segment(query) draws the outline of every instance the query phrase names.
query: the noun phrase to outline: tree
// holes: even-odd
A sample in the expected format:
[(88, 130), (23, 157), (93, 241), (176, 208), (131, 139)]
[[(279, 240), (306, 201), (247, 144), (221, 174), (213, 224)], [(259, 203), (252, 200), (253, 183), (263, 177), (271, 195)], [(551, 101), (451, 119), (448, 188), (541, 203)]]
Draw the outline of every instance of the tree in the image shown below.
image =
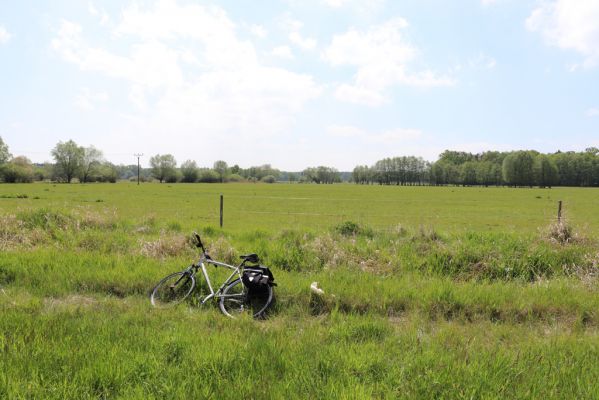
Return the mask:
[(93, 146), (84, 148), (84, 150), (82, 165), (80, 171), (80, 182), (85, 183), (89, 181), (92, 176), (98, 172), (98, 170), (102, 163), (103, 159), (103, 155), (101, 151)]
[(198, 181), (199, 171), (196, 162), (191, 160), (188, 160), (181, 164), (182, 182), (191, 183)]
[(479, 174), (477, 174), (477, 162), (471, 161), (467, 161), (461, 165), (460, 176), (461, 174), (461, 181), (464, 186), (470, 186), (475, 185), (478, 183), (477, 179)]
[(173, 175), (176, 179), (176, 161), (173, 155), (169, 154), (161, 155), (158, 154), (150, 158), (151, 171), (154, 178), (158, 179), (160, 183), (166, 180), (172, 179)]
[(0, 177), (3, 177), (4, 182), (11, 183), (29, 183), (33, 181), (34, 176), (33, 171), (33, 167), (30, 160), (23, 156), (19, 156), (12, 159), (11, 161), (0, 166)]
[(76, 176), (82, 167), (84, 158), (84, 148), (77, 145), (72, 139), (67, 142), (59, 142), (54, 148), (51, 153), (54, 158), (56, 163), (55, 174), (60, 179), (64, 179), (67, 183), (71, 183), (72, 178)]
[(219, 176), (217, 172), (211, 169), (207, 168), (202, 168), (204, 169), (200, 169), (199, 174), (198, 182), (205, 183), (214, 183), (219, 182), (220, 177)]
[(221, 160), (219, 160), (214, 163), (213, 168), (214, 170), (218, 175), (221, 183), (225, 182), (226, 178), (228, 174), (228, 166), (226, 162)]
[(12, 156), (9, 151), (8, 145), (4, 143), (4, 142), (1, 136), (0, 139), (0, 165), (4, 164), (10, 160)]
[(267, 183), (271, 183), (271, 184), (276, 182), (276, 178), (272, 175), (267, 175), (261, 179), (261, 181)]
[(508, 154), (504, 159), (502, 168), (503, 170), (503, 177), (506, 182), (507, 183), (514, 186), (533, 186), (535, 182), (533, 167), (535, 158), (538, 153), (530, 151), (519, 151)]
[(557, 184), (559, 180), (557, 167), (554, 161), (546, 155), (540, 154), (535, 158), (533, 167), (534, 169), (535, 179), (539, 187), (551, 187), (556, 184)]

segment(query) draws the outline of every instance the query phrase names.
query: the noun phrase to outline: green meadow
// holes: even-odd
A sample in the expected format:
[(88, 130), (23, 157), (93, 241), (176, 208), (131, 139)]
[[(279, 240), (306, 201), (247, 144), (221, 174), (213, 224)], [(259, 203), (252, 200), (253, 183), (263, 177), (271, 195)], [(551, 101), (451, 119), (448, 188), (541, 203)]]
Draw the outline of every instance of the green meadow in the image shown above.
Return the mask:
[[(352, 398), (498, 398), (599, 398), (599, 189), (559, 188), (554, 189), (280, 184), (33, 184), (0, 185), (0, 398), (23, 399)], [(192, 230), (200, 231), (212, 257), (233, 263), (241, 253), (256, 252), (273, 271), (277, 280), (276, 304), (266, 320), (227, 319), (214, 304), (198, 305), (197, 299), (168, 310), (151, 308), (147, 293), (163, 275), (185, 268), (197, 254), (190, 237)], [(556, 225), (557, 201), (563, 201), (564, 224)], [(321, 297), (311, 294), (310, 284), (316, 280), (326, 293)], [(224, 227), (219, 228), (219, 197), (224, 196)], [(208, 270), (217, 282), (224, 277), (224, 270)]]

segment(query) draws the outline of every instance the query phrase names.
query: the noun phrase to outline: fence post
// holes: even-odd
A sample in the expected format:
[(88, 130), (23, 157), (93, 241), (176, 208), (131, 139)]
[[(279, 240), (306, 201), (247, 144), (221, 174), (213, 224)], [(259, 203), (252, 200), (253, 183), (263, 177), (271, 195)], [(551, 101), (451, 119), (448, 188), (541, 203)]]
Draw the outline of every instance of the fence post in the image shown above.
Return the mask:
[(224, 227), (223, 226), (223, 196), (221, 193), (220, 198), (220, 228)]
[(558, 202), (558, 212), (557, 216), (558, 220), (558, 224), (561, 223), (562, 206), (562, 202), (560, 199)]

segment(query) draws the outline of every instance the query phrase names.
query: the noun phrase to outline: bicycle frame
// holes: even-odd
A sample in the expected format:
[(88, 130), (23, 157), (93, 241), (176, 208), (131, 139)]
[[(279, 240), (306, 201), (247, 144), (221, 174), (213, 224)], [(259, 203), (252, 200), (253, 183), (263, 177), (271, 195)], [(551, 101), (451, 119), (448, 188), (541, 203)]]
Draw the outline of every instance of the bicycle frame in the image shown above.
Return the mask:
[[(201, 300), (201, 304), (204, 304), (212, 298), (217, 299), (224, 297), (222, 294), (223, 289), (229, 284), (233, 282), (232, 278), (237, 275), (240, 280), (241, 278), (241, 268), (244, 266), (245, 262), (243, 262), (237, 266), (230, 265), (225, 263), (210, 259), (203, 254), (197, 264), (192, 265), (190, 268), (197, 272), (200, 269), (210, 291), (208, 295)], [(211, 264), (217, 267), (219, 266), (231, 269), (233, 271), (218, 289), (215, 291), (210, 280), (205, 264)]]

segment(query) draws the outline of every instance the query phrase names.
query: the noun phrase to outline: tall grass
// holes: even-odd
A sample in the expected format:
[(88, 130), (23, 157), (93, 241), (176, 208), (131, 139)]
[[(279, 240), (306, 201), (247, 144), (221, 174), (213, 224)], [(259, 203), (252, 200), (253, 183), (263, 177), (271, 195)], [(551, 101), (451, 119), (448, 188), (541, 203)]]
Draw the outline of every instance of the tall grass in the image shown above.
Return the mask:
[[(371, 225), (356, 212), (319, 227), (307, 224), (275, 228), (254, 224), (227, 230), (202, 222), (199, 230), (213, 257), (235, 264), (243, 253), (256, 252), (275, 273), (277, 303), (268, 320), (226, 319), (212, 303), (199, 307), (197, 294), (189, 302), (168, 310), (152, 309), (146, 295), (163, 275), (186, 267), (198, 255), (190, 237), (190, 222), (179, 214), (167, 213), (164, 208), (183, 204), (184, 198), (169, 199), (165, 186), (147, 200), (153, 211), (137, 214), (123, 205), (129, 197), (106, 185), (68, 186), (74, 192), (67, 197), (65, 186), (49, 188), (47, 199), (3, 197), (0, 201), (31, 203), (0, 209), (0, 398), (88, 399), (109, 398), (469, 398), (594, 398), (598, 392), (599, 306), (599, 243), (590, 235), (578, 235), (575, 240), (555, 240), (545, 223), (521, 231), (474, 229), (466, 232), (426, 222), (386, 226)], [(209, 269), (214, 284), (225, 278), (225, 270)], [(317, 297), (308, 289), (315, 280), (325, 292)], [(73, 207), (76, 198), (90, 199), (91, 206)], [(55, 190), (69, 200), (49, 197)], [(362, 188), (345, 195), (364, 196)], [(448, 187), (443, 196), (454, 196)]]

